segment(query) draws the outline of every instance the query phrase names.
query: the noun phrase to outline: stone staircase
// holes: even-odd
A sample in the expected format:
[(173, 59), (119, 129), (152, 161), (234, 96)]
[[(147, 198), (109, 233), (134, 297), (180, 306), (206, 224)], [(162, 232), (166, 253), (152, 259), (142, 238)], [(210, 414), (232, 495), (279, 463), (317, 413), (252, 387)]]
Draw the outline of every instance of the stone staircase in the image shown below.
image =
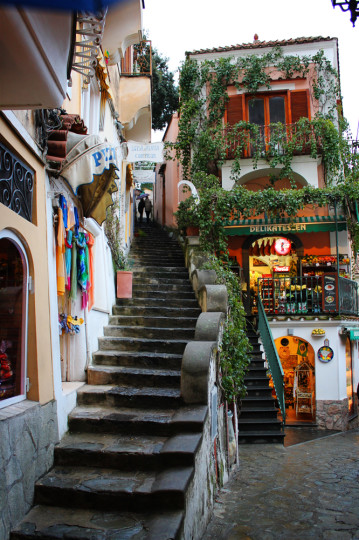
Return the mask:
[(278, 409), (275, 405), (275, 400), (272, 396), (272, 389), (269, 385), (269, 380), (264, 362), (257, 332), (252, 322), (247, 317), (247, 333), (252, 347), (251, 360), (248, 371), (245, 377), (245, 384), (247, 388), (246, 396), (242, 400), (240, 414), (238, 420), (238, 436), (239, 444), (252, 443), (283, 443), (284, 437), (284, 432), (282, 428), (282, 423), (278, 418)]
[(189, 282), (181, 250), (176, 241), (170, 239), (166, 233), (154, 225), (143, 224), (141, 228), (146, 235), (136, 237), (130, 255), (133, 261), (133, 299), (118, 300), (92, 362), (88, 369), (88, 383), (78, 391), (77, 406), (69, 416), (69, 431), (55, 449), (54, 468), (35, 485), (35, 506), (11, 534), (11, 540), (46, 539), (137, 540), (142, 539), (164, 540), (182, 538), (186, 504), (186, 494), (194, 473), (195, 456), (202, 440), (202, 430), (207, 413), (207, 406), (184, 406), (180, 393), (180, 374), (182, 354), (188, 341), (194, 339), (194, 328), (200, 310)]

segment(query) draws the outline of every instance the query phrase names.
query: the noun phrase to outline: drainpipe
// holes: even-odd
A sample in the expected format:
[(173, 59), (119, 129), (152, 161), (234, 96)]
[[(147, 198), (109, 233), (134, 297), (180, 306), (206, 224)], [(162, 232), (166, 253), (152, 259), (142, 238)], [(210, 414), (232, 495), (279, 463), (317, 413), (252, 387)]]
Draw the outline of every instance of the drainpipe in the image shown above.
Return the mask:
[(337, 203), (338, 202), (334, 201), (335, 221), (336, 242), (336, 249), (337, 265), (337, 269), (338, 297), (338, 313), (340, 316), (340, 308), (339, 291), (340, 287), (339, 286), (339, 252), (338, 235), (338, 231), (337, 212)]

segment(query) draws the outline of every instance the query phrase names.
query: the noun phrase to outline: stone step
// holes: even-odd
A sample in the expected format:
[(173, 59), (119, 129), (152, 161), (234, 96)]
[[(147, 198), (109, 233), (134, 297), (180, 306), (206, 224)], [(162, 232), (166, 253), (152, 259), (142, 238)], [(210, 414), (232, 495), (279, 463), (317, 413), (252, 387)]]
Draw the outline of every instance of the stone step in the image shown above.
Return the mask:
[(180, 317), (198, 317), (202, 311), (199, 307), (193, 308), (189, 307), (183, 308), (179, 307), (157, 306), (143, 306), (139, 305), (137, 306), (115, 305), (112, 309), (113, 315), (149, 316), (157, 316)]
[(131, 351), (140, 351), (144, 353), (150, 352), (161, 353), (166, 353), (183, 354), (185, 348), (189, 340), (179, 340), (173, 339), (161, 340), (141, 338), (111, 337), (101, 337), (99, 340), (99, 350), (103, 351), (106, 350)]
[(122, 511), (130, 511), (135, 512), (145, 507), (147, 511), (156, 510), (164, 506), (167, 510), (184, 509), (185, 501), (185, 493), (193, 474), (193, 467), (180, 467), (165, 469), (158, 473), (151, 471), (125, 471), (114, 469), (83, 467), (55, 467), (35, 484), (35, 504), (44, 504), (54, 506), (66, 506), (72, 508), (94, 508), (104, 511), (117, 511), (120, 507)]
[(175, 298), (161, 298), (157, 296), (151, 297), (144, 297), (142, 298), (137, 296), (132, 298), (121, 298), (116, 300), (116, 306), (137, 306), (144, 307), (142, 306), (151, 307), (176, 307), (181, 309), (181, 307), (194, 308), (198, 308), (198, 301), (194, 298), (189, 299)]
[(165, 328), (152, 327), (130, 326), (109, 325), (104, 328), (104, 336), (109, 337), (129, 337), (134, 338), (138, 337), (140, 338), (145, 337), (148, 339), (156, 339), (165, 340), (176, 336), (176, 339), (185, 340), (193, 340), (195, 332), (194, 328), (173, 328), (169, 327)]
[(92, 361), (93, 365), (101, 365), (126, 366), (139, 368), (142, 367), (147, 367), (153, 369), (173, 369), (181, 370), (182, 354), (160, 353), (153, 353), (149, 352), (145, 353), (141, 352), (115, 351), (110, 350), (108, 351), (97, 351), (92, 356)]
[(135, 277), (141, 277), (142, 274), (151, 275), (152, 272), (157, 276), (161, 277), (162, 273), (164, 278), (171, 275), (175, 278), (188, 278), (188, 270), (185, 266), (179, 265), (181, 266), (172, 265), (168, 266), (164, 265), (161, 267), (147, 265), (146, 267), (138, 267), (133, 273)]
[(273, 406), (274, 407), (268, 408), (249, 408), (241, 409), (240, 416), (240, 418), (245, 419), (251, 419), (256, 418), (254, 419), (267, 418), (272, 418), (276, 419), (277, 417), (278, 409)]
[(269, 378), (267, 377), (265, 372), (259, 375), (257, 373), (253, 374), (252, 375), (252, 371), (250, 371), (244, 378), (244, 382), (246, 387), (268, 387), (269, 385)]
[(141, 297), (142, 298), (165, 298), (163, 299), (172, 298), (195, 299), (195, 295), (193, 290), (182, 290), (178, 288), (175, 290), (163, 290), (150, 287), (152, 286), (141, 287), (137, 284), (132, 291), (133, 298)]
[(189, 281), (184, 282), (180, 279), (178, 283), (151, 283), (151, 279), (149, 282), (145, 282), (144, 278), (137, 279), (133, 279), (133, 292), (141, 291), (143, 290), (160, 291), (164, 293), (167, 292), (181, 292), (179, 293), (187, 292), (194, 293), (193, 289)]
[(238, 431), (238, 444), (267, 444), (272, 443), (283, 444), (284, 437), (285, 435), (283, 431), (264, 431), (259, 430), (255, 431)]
[(115, 407), (138, 408), (143, 407), (144, 409), (151, 408), (155, 409), (178, 408), (183, 404), (180, 393), (179, 384), (177, 388), (171, 387), (157, 387), (147, 386), (142, 388), (131, 386), (117, 386), (109, 384), (105, 385), (95, 384), (86, 384), (79, 389), (77, 393), (77, 403), (80, 405), (87, 405), (101, 407)]
[(207, 406), (184, 406), (177, 409), (138, 409), (121, 407), (106, 408), (102, 407), (78, 406), (69, 414), (69, 431), (75, 432), (114, 433), (118, 434), (171, 436), (180, 433), (197, 433), (202, 431), (204, 422), (208, 412)]
[(241, 406), (241, 410), (245, 410), (247, 408), (251, 408), (255, 409), (262, 408), (272, 408), (274, 405), (274, 401), (272, 396), (246, 396), (243, 400), (242, 398)]
[(11, 540), (28, 540), (32, 539), (45, 540), (59, 539), (80, 540), (122, 540), (133, 540), (143, 538), (147, 540), (167, 540), (171, 538), (178, 540), (182, 537), (183, 517), (183, 512), (179, 511), (166, 512), (162, 511), (155, 513), (146, 513), (143, 506), (140, 511), (134, 513), (122, 512), (117, 509), (112, 512), (95, 509), (84, 509), (37, 505), (27, 515), (22, 522), (17, 525), (11, 534)]
[(87, 370), (88, 384), (93, 385), (118, 385), (125, 386), (129, 385), (143, 387), (149, 386), (179, 388), (181, 374), (180, 370), (168, 370), (152, 369), (136, 367), (106, 366), (96, 366), (90, 365)]
[(247, 398), (268, 397), (269, 399), (272, 395), (272, 388), (268, 386), (270, 385), (265, 386), (253, 385), (249, 385), (251, 386), (247, 386), (247, 393), (246, 398)]
[(200, 444), (202, 437), (202, 433), (182, 433), (168, 437), (149, 435), (131, 435), (92, 433), (69, 433), (63, 437), (61, 441), (55, 448), (55, 466), (81, 466), (85, 463), (90, 467), (111, 468), (125, 470), (155, 470), (161, 467), (193, 466), (196, 452)]
[(280, 420), (276, 418), (264, 418), (266, 417), (258, 418), (243, 418), (241, 415), (238, 419), (238, 429), (243, 432), (244, 431), (273, 431), (280, 430), (281, 424)]
[(153, 275), (151, 276), (147, 275), (144, 273), (142, 274), (138, 273), (137, 276), (133, 275), (133, 281), (132, 279), (133, 286), (140, 284), (145, 286), (152, 285), (160, 287), (164, 286), (179, 287), (184, 287), (188, 288), (190, 286), (189, 281), (183, 280), (186, 278), (176, 277), (171, 277), (171, 274), (165, 274), (158, 276)]
[(195, 328), (198, 317), (172, 317), (150, 316), (146, 317), (142, 316), (119, 315), (115, 316), (113, 315), (109, 317), (109, 325), (129, 326), (133, 326), (145, 328), (169, 328), (167, 327), (176, 328)]

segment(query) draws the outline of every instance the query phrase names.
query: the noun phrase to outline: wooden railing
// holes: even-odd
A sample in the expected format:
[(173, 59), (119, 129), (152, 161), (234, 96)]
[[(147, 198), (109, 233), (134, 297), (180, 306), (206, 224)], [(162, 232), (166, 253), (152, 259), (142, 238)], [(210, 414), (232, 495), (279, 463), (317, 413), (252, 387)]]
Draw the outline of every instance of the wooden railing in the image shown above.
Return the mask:
[[(359, 316), (358, 283), (346, 278), (339, 277), (334, 273), (320, 276), (298, 277), (258, 278), (258, 295), (261, 299), (266, 315), (316, 315), (320, 314), (349, 315)], [(252, 309), (254, 313), (258, 312), (255, 304)]]
[(227, 143), (227, 159), (234, 159), (234, 157), (247, 158), (252, 158), (255, 154), (270, 155), (277, 153), (285, 153), (288, 142), (292, 142), (294, 146), (293, 151), (293, 155), (305, 155), (310, 154), (314, 145), (319, 154), (321, 151), (321, 142), (316, 136), (312, 127), (308, 129), (304, 130), (298, 127), (298, 124), (277, 124), (258, 126), (254, 125), (244, 128), (229, 126), (225, 128), (224, 133)]

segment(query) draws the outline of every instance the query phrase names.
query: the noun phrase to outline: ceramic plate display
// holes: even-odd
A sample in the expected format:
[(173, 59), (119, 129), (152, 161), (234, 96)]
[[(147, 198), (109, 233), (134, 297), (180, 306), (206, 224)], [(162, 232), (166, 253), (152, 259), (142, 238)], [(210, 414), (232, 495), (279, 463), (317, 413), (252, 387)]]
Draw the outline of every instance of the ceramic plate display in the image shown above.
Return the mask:
[(334, 353), (332, 349), (328, 346), (323, 346), (317, 351), (318, 358), (321, 362), (326, 363), (330, 362), (333, 358), (334, 357)]

